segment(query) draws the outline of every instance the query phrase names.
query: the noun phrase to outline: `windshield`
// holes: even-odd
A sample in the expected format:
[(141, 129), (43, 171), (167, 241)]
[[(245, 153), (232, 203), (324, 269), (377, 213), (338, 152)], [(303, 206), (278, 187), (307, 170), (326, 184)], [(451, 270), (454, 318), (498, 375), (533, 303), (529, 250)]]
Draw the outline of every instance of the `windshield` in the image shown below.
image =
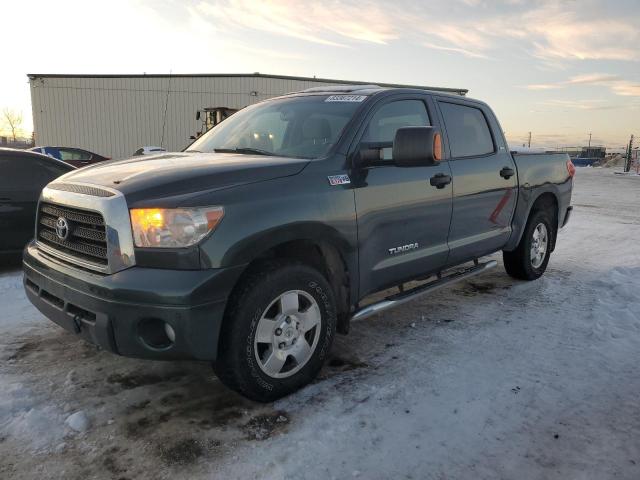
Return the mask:
[(211, 152), (216, 151), (272, 155), (312, 159), (326, 156), (333, 145), (337, 143), (346, 125), (366, 97), (360, 96), (332, 95), (334, 96), (309, 96), (293, 97), (263, 102), (241, 110), (219, 124), (188, 147), (187, 151)]

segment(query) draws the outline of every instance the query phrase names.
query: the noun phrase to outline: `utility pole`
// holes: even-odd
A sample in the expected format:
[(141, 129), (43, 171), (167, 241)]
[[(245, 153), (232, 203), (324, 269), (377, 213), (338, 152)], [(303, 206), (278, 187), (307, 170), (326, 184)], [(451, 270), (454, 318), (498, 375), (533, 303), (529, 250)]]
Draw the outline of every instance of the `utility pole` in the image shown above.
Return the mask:
[(631, 167), (631, 158), (633, 146), (634, 139), (634, 135), (631, 135), (628, 147), (625, 165), (624, 172), (629, 172)]
[(528, 132), (528, 148), (532, 147), (531, 146), (531, 144), (532, 132)]

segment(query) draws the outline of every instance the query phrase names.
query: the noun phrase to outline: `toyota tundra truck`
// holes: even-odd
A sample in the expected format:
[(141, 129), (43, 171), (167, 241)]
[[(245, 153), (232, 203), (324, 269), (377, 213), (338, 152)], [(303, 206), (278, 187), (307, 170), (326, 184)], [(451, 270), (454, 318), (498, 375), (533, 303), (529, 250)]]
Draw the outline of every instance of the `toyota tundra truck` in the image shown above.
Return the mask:
[(510, 151), (496, 116), (486, 104), (463, 96), (417, 89), (350, 86), (318, 88), (281, 96), (244, 108), (205, 134), (181, 152), (105, 162), (69, 173), (47, 185), (40, 196), (34, 239), (24, 250), (24, 286), (29, 299), (47, 318), (101, 348), (120, 355), (149, 359), (210, 361), (221, 382), (253, 400), (268, 402), (295, 391), (314, 379), (328, 355), (336, 332), (346, 334), (352, 320), (359, 320), (496, 267), (496, 260), (482, 258), (501, 250), (506, 272), (517, 279), (534, 280), (544, 273), (556, 243), (558, 230), (567, 223), (575, 168), (566, 154), (518, 154)]

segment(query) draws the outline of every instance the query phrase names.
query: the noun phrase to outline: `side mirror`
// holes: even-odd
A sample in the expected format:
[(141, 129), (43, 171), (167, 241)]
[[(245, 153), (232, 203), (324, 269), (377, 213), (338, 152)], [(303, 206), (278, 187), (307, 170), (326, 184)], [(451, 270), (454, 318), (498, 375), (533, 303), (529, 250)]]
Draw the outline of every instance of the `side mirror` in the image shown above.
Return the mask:
[(201, 116), (201, 112), (198, 110), (196, 113), (196, 119), (197, 121), (200, 120)]
[(394, 140), (393, 145), (392, 157), (395, 164), (401, 167), (426, 166), (431, 166), (437, 164), (442, 158), (442, 140), (440, 132), (433, 127), (405, 127), (397, 130)]
[(354, 157), (354, 167), (359, 168), (377, 164), (382, 160), (382, 149), (376, 146), (372, 146), (368, 144), (362, 144), (358, 152)]

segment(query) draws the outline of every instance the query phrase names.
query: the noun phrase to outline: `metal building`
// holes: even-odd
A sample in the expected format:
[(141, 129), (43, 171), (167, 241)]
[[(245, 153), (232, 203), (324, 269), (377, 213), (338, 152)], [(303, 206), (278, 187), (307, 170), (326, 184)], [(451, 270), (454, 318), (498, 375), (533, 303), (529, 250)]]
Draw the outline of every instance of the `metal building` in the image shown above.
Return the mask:
[[(317, 86), (374, 83), (259, 74), (109, 75), (29, 74), (36, 145), (76, 147), (114, 158), (128, 157), (138, 148), (144, 146), (161, 146), (171, 151), (181, 150), (191, 142), (190, 138), (201, 126), (196, 117), (196, 111), (209, 107), (222, 107), (235, 110), (268, 98)], [(464, 95), (468, 90), (417, 86), (413, 87), (442, 91)], [(409, 86), (405, 85), (378, 84), (384, 86)]]

